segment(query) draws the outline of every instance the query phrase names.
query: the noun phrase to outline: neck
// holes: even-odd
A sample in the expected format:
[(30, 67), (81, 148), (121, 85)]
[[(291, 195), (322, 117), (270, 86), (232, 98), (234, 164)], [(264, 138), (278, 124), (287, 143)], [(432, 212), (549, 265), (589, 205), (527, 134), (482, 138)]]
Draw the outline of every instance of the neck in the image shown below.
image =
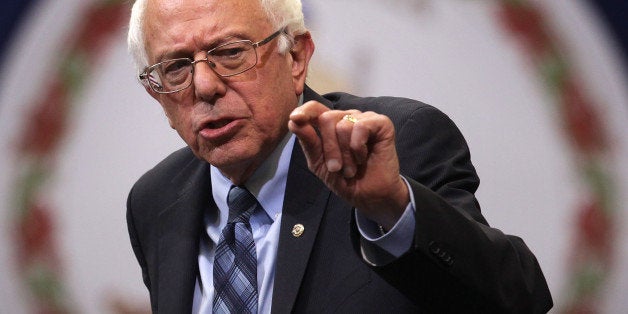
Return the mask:
[(286, 132), (283, 137), (281, 137), (279, 141), (273, 145), (268, 145), (268, 147), (275, 147), (263, 153), (262, 157), (258, 158), (253, 161), (246, 164), (239, 164), (238, 166), (234, 166), (227, 168), (220, 168), (219, 171), (235, 185), (243, 185), (251, 180), (254, 185), (256, 181), (261, 186), (266, 181), (273, 177), (277, 170), (280, 157), (282, 152), (289, 141), (292, 133)]

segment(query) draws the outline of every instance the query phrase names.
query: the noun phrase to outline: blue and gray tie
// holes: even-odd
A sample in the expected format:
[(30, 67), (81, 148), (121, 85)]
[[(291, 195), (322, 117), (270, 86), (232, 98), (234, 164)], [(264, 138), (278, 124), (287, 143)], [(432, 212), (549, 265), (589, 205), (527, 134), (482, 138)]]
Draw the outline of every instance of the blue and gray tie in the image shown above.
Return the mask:
[(243, 187), (232, 186), (228, 196), (229, 217), (227, 225), (223, 229), (217, 246), (214, 264), (213, 277), (215, 292), (213, 307), (213, 313), (258, 313), (257, 266), (256, 250), (249, 221), (250, 217), (259, 204), (253, 195)]

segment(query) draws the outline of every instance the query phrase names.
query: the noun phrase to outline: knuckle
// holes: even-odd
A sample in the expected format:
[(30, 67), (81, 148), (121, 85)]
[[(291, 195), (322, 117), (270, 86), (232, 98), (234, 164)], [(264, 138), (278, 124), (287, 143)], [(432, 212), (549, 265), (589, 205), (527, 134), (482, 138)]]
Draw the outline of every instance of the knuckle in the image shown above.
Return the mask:
[(343, 120), (341, 120), (338, 124), (337, 122), (336, 128), (338, 133), (343, 134), (351, 132), (353, 125), (351, 122)]
[(319, 117), (319, 121), (323, 123), (328, 123), (337, 121), (336, 120), (337, 112), (331, 111), (325, 111), (327, 112), (323, 112)]

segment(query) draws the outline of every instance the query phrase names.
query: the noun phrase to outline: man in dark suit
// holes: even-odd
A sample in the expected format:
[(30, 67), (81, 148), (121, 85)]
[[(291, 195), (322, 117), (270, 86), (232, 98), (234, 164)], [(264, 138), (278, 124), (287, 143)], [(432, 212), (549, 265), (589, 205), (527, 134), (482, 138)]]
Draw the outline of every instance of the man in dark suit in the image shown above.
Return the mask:
[[(433, 107), (405, 98), (361, 98), (341, 93), (320, 96), (305, 85), (308, 64), (314, 50), (313, 40), (303, 24), (300, 1), (177, 0), (137, 1), (133, 8), (128, 41), (141, 73), (140, 77), (148, 93), (161, 104), (172, 126), (189, 146), (172, 154), (140, 179), (129, 194), (127, 218), (132, 245), (149, 291), (153, 311), (162, 313), (213, 312), (303, 312), (410, 313), (414, 312), (459, 313), (544, 313), (552, 306), (551, 297), (538, 263), (521, 239), (489, 227), (473, 194), (479, 184), (465, 141), (452, 121)], [(220, 276), (226, 229), (233, 223), (232, 190), (239, 190), (254, 197), (244, 223), (243, 235), (248, 250), (234, 250), (230, 264), (235, 275), (222, 282)], [(253, 268), (241, 260), (253, 257)]]

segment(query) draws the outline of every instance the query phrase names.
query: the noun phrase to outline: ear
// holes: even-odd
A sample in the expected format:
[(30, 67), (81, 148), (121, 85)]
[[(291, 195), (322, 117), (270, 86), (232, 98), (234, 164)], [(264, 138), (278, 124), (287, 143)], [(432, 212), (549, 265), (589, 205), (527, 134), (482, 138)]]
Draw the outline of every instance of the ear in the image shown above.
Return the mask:
[(173, 122), (171, 118), (168, 114), (168, 113), (163, 106), (161, 100), (162, 94), (157, 93), (152, 90), (151, 88), (146, 85), (143, 85), (148, 94), (158, 102), (159, 102), (163, 109), (166, 116), (169, 124), (172, 129), (175, 129)]
[(314, 52), (315, 46), (310, 33), (307, 32), (303, 34), (295, 36), (294, 40), (294, 44), (290, 52), (292, 59), (292, 74), (294, 87), (297, 95), (300, 95), (303, 91), (309, 62)]

